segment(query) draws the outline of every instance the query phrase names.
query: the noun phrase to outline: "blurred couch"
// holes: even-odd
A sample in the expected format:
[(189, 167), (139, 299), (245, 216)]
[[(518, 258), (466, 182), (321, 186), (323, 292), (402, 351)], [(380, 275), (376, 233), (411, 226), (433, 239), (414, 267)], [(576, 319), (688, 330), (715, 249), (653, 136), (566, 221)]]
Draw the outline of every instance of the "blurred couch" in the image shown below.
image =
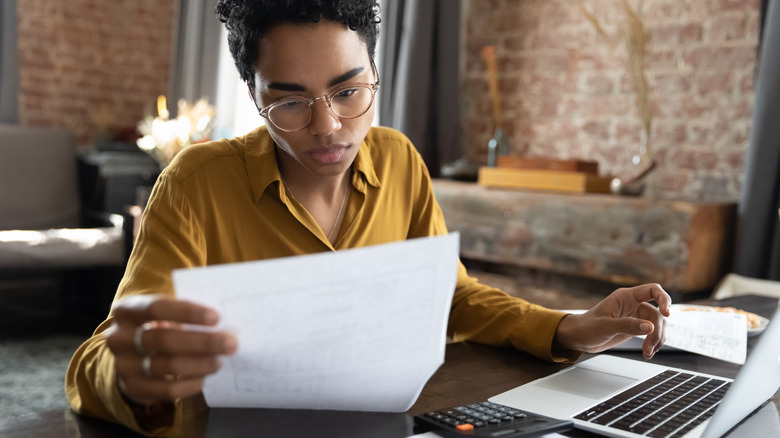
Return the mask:
[(0, 319), (52, 320), (64, 317), (79, 320), (86, 314), (97, 312), (105, 316), (126, 262), (128, 251), (122, 216), (82, 210), (77, 169), (77, 158), (74, 138), (64, 130), (0, 124)]

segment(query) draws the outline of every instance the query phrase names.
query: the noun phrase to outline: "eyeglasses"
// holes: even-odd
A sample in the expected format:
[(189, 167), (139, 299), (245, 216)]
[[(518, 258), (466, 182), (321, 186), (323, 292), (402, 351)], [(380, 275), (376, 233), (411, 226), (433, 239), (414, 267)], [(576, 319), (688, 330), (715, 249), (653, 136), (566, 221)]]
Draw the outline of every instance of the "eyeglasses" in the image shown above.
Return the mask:
[(283, 99), (259, 110), (259, 114), (279, 129), (286, 132), (296, 132), (306, 127), (312, 119), (314, 101), (323, 100), (336, 116), (342, 119), (350, 119), (362, 116), (369, 110), (375, 98), (375, 94), (379, 87), (379, 82), (371, 83), (348, 84), (320, 97), (310, 98), (298, 96)]

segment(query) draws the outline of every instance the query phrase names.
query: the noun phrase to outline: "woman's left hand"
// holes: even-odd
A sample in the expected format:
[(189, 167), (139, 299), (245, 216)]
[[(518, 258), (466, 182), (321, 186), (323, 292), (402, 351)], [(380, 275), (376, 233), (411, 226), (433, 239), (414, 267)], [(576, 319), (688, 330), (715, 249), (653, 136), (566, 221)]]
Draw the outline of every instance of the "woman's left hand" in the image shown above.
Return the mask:
[[(568, 315), (562, 319), (556, 331), (555, 340), (560, 347), (591, 353), (604, 351), (635, 336), (647, 335), (643, 345), (643, 354), (646, 359), (652, 358), (665, 343), (665, 318), (670, 315), (671, 298), (659, 284), (646, 284), (638, 286), (618, 289), (585, 313)], [(652, 306), (649, 301), (655, 301), (659, 307)]]

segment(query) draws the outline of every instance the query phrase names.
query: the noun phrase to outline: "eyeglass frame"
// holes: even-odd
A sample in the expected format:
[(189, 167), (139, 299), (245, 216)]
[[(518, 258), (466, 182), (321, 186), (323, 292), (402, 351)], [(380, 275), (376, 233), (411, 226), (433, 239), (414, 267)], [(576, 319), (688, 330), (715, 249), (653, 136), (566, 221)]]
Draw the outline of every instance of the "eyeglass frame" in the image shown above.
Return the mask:
[[(375, 100), (376, 93), (380, 87), (377, 69), (372, 58), (370, 60), (371, 66), (376, 78), (376, 82), (370, 83), (344, 84), (333, 91), (326, 93), (320, 96), (311, 98), (300, 96), (285, 98), (275, 102), (261, 109), (257, 105), (253, 90), (249, 86), (249, 93), (258, 111), (258, 114), (278, 129), (285, 132), (297, 132), (306, 128), (312, 120), (314, 112), (313, 107), (316, 100), (324, 100), (328, 109), (332, 111), (334, 115), (340, 119), (352, 119), (360, 117), (367, 113), (373, 104)], [(332, 103), (332, 96), (351, 87), (368, 87), (371, 91), (371, 101), (363, 112), (355, 116), (345, 117), (338, 114), (333, 110)], [(272, 121), (268, 115), (271, 109), (275, 107), (294, 100), (303, 101), (308, 101), (309, 109), (309, 119), (299, 128), (290, 130), (282, 128)]]

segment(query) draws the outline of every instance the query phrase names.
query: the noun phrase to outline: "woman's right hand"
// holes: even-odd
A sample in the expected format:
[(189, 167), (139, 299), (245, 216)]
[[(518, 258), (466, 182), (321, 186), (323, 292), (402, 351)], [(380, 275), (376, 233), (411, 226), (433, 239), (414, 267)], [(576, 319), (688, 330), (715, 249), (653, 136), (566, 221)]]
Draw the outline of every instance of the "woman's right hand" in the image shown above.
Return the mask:
[[(149, 405), (159, 402), (165, 402), (196, 395), (202, 391), (205, 377), (218, 371), (221, 365), (221, 356), (233, 354), (237, 349), (237, 340), (233, 334), (208, 328), (217, 324), (219, 316), (215, 310), (191, 302), (165, 297), (145, 295), (138, 295), (121, 299), (113, 305), (113, 324), (104, 334), (108, 346), (115, 357), (115, 366), (119, 388), (125, 397), (138, 404)], [(197, 325), (188, 327), (184, 324)]]

